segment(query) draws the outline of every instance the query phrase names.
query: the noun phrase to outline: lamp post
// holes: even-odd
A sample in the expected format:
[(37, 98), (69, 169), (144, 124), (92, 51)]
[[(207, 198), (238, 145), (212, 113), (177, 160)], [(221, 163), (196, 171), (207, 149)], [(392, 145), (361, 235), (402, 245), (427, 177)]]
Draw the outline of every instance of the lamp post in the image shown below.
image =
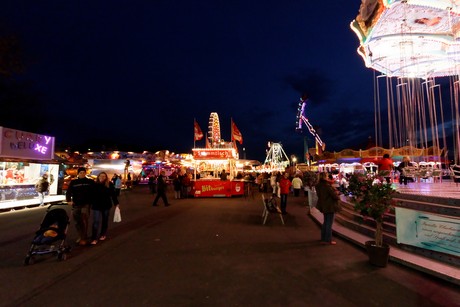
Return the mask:
[(296, 163), (297, 159), (294, 155), (292, 159), (294, 170), (295, 172), (296, 169)]

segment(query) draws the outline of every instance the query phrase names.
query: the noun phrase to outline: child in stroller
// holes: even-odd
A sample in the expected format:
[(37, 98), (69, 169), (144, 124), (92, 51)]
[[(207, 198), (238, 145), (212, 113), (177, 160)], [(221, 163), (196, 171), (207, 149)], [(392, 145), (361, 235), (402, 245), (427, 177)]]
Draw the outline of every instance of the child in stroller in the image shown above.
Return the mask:
[(31, 264), (34, 260), (35, 255), (51, 254), (53, 253), (57, 254), (57, 260), (66, 260), (66, 255), (70, 250), (69, 246), (65, 246), (65, 242), (69, 223), (69, 218), (65, 209), (58, 207), (63, 204), (56, 204), (50, 206), (47, 210), (44, 218), (39, 228), (36, 232), (28, 252), (24, 260), (25, 265)]

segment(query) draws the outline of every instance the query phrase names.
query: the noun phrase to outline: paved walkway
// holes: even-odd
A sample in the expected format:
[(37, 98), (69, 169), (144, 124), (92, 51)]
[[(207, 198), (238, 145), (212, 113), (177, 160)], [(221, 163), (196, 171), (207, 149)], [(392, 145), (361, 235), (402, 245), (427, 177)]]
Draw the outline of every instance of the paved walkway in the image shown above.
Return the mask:
[[(460, 268), (456, 266), (424, 257), (415, 253), (405, 250), (393, 245), (390, 250), (390, 260), (418, 270), (443, 279), (455, 284), (460, 285)], [(457, 184), (448, 179), (441, 182), (410, 182), (406, 185), (395, 184), (397, 191), (413, 199), (426, 202), (426, 196), (434, 199), (439, 203), (447, 204), (459, 207), (460, 199), (460, 189)], [(332, 230), (338, 235), (364, 248), (365, 242), (370, 240), (370, 238), (360, 233), (354, 231), (335, 222)], [(311, 217), (321, 225), (323, 221), (323, 216), (317, 209), (311, 209)]]
[[(460, 293), (458, 286), (391, 262), (386, 268), (376, 268), (369, 264), (364, 249), (337, 237), (337, 246), (319, 245), (319, 227), (306, 213), (304, 198), (289, 197), (285, 227), (276, 216), (272, 216), (265, 226), (261, 225), (262, 202), (260, 198), (202, 199), (171, 200), (172, 207), (151, 207), (152, 196), (148, 194), (147, 188), (141, 186), (121, 196), (123, 222), (110, 225), (109, 239), (93, 247), (74, 247), (68, 260), (59, 263), (55, 258), (42, 257), (33, 265), (23, 267), (22, 262), (30, 241), (45, 212), (43, 208), (32, 209), (0, 214), (0, 306), (35, 306), (39, 305), (90, 306), (460, 306)], [(77, 236), (72, 223), (68, 235), (68, 242), (72, 243)]]

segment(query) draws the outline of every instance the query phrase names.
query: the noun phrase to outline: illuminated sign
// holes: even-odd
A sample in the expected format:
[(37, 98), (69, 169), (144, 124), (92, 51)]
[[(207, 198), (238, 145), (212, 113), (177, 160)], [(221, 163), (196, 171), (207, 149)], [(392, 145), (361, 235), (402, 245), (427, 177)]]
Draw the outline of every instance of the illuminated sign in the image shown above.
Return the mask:
[(27, 159), (46, 160), (54, 158), (54, 149), (55, 141), (54, 137), (34, 133), (26, 132), (4, 127), (0, 127), (1, 138), (0, 147), (0, 157), (23, 158)]
[(193, 149), (193, 158), (196, 160), (204, 160), (223, 159), (230, 159), (235, 158), (235, 150), (233, 149)]

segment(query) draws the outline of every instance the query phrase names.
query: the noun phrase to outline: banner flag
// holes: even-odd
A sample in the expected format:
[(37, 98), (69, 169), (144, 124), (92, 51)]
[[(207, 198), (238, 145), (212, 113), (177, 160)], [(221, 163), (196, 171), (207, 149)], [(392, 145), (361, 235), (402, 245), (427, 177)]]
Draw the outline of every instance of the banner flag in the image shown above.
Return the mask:
[(231, 122), (231, 129), (232, 141), (237, 141), (241, 144), (243, 144), (243, 138), (241, 133), (232, 119)]
[(194, 121), (194, 140), (197, 141), (202, 139), (204, 135), (203, 134), (202, 130), (201, 129), (195, 119)]

